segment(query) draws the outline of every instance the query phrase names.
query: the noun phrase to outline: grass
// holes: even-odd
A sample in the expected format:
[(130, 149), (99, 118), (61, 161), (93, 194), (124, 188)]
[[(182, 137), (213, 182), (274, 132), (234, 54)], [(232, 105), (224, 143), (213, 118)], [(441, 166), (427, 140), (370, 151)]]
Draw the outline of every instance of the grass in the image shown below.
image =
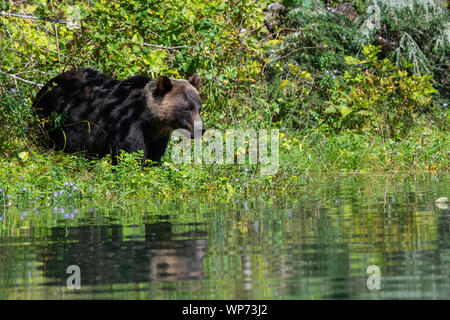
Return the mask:
[(424, 132), (422, 127), (417, 130), (401, 141), (386, 140), (369, 134), (354, 134), (350, 132), (330, 136), (319, 132), (304, 134), (297, 132), (281, 132), (279, 169), (277, 173), (271, 176), (260, 175), (257, 165), (176, 165), (170, 159), (170, 148), (167, 152), (160, 166), (141, 169), (139, 165), (139, 154), (123, 154), (117, 167), (113, 170), (108, 159), (90, 160), (83, 157), (50, 150), (36, 149), (28, 150), (27, 157), (14, 156), (0, 159), (0, 202), (4, 208), (12, 206), (27, 208), (32, 203), (38, 206), (57, 206), (77, 202), (97, 203), (111, 201), (119, 205), (131, 200), (147, 200), (160, 201), (171, 199), (203, 198), (208, 200), (253, 197), (257, 195), (292, 194), (301, 191), (306, 185), (308, 176), (315, 173), (328, 174), (339, 172), (447, 171), (449, 136), (444, 132)]
[[(423, 115), (416, 119), (413, 127), (404, 138), (393, 140), (371, 131), (361, 133), (345, 130), (335, 133), (326, 132), (321, 127), (298, 130), (271, 126), (280, 130), (279, 151), (279, 170), (271, 176), (260, 175), (260, 166), (247, 164), (211, 165), (200, 164), (180, 165), (173, 163), (170, 156), (171, 144), (167, 150), (160, 166), (141, 169), (137, 154), (123, 154), (117, 167), (112, 168), (108, 159), (90, 160), (82, 156), (45, 149), (42, 143), (42, 129), (30, 110), (29, 88), (13, 87), (3, 81), (0, 86), (0, 121), (4, 124), (0, 129), (0, 208), (6, 209), (10, 207), (29, 208), (30, 204), (35, 207), (56, 207), (76, 203), (91, 203), (112, 202), (116, 205), (122, 205), (131, 200), (149, 200), (157, 202), (172, 199), (191, 199), (226, 200), (246, 197), (296, 194), (307, 186), (308, 176), (319, 173), (323, 175), (346, 172), (401, 172), (449, 171), (449, 136), (444, 123), (447, 119), (444, 113), (433, 117), (440, 120), (439, 124), (428, 115)], [(251, 121), (233, 126), (210, 118), (209, 129), (215, 122), (220, 129), (228, 128), (237, 129), (251, 127)]]

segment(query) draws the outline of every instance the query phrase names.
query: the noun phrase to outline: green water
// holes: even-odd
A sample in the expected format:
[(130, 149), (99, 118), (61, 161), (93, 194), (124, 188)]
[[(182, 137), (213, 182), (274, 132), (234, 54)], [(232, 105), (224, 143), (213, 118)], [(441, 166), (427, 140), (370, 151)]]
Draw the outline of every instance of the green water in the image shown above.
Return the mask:
[[(0, 299), (289, 299), (450, 299), (450, 211), (445, 205), (437, 206), (433, 200), (450, 194), (448, 174), (424, 174), (311, 176), (302, 190), (295, 193), (269, 194), (237, 199), (224, 195), (224, 201), (211, 203), (203, 198), (154, 203), (148, 202), (132, 202), (120, 207), (111, 204), (93, 208), (88, 203), (58, 208), (35, 208), (31, 206), (28, 210), (0, 207)], [(68, 289), (66, 283), (69, 275), (66, 270), (69, 265), (78, 265), (81, 271), (81, 289)], [(368, 265), (380, 267), (380, 289), (367, 289)]]

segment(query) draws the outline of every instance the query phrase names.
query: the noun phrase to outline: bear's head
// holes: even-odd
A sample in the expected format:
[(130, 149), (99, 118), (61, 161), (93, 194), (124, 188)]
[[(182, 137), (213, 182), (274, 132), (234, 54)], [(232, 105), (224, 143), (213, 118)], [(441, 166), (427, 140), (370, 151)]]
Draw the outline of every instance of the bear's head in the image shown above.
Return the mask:
[(191, 138), (198, 138), (202, 136), (205, 131), (204, 124), (200, 114), (202, 108), (198, 92), (202, 78), (198, 75), (194, 75), (188, 80), (171, 79), (165, 76), (158, 77), (154, 84), (154, 88), (148, 97), (147, 104), (152, 114), (153, 118), (157, 120), (162, 127), (169, 131), (180, 129), (186, 129), (190, 134)]

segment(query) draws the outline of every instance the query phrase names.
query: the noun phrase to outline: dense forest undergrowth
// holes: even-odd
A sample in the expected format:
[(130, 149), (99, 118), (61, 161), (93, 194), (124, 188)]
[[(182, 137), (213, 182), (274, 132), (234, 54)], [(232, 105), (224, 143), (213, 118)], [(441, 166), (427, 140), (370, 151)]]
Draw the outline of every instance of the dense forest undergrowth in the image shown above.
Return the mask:
[[(266, 192), (291, 193), (304, 187), (309, 175), (334, 173), (420, 171), (447, 171), (449, 163), (448, 106), (449, 90), (450, 22), (446, 2), (429, 0), (359, 1), (286, 0), (281, 3), (248, 0), (236, 1), (139, 1), (135, 0), (119, 1), (3, 1), (0, 13), (0, 201), (2, 205), (25, 205), (31, 201), (46, 204), (85, 199), (118, 201), (133, 198), (181, 198), (195, 194), (210, 198), (223, 195), (249, 196)], [(170, 146), (159, 166), (142, 169), (135, 154), (122, 154), (119, 165), (112, 170), (109, 159), (94, 160), (44, 148), (43, 122), (31, 111), (31, 103), (42, 84), (61, 72), (75, 67), (92, 67), (121, 80), (139, 73), (154, 78), (161, 74), (176, 78), (187, 78), (195, 73), (202, 75), (203, 118), (207, 128), (225, 129), (279, 129), (279, 168), (273, 175), (259, 175), (260, 166), (253, 164), (174, 164), (170, 156)]]

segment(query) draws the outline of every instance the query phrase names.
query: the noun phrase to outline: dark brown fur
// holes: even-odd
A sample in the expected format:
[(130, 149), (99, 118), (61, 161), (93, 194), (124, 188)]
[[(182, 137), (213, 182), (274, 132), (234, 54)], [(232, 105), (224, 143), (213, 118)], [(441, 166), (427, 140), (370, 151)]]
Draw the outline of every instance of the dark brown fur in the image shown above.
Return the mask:
[(49, 129), (49, 135), (57, 148), (70, 152), (83, 152), (88, 156), (101, 157), (110, 153), (114, 163), (120, 149), (131, 153), (143, 149), (143, 164), (148, 159), (156, 162), (160, 160), (166, 149), (172, 131), (179, 128), (187, 129), (194, 138), (194, 122), (198, 122), (201, 135), (205, 130), (200, 116), (201, 104), (198, 93), (201, 78), (197, 75), (188, 80), (177, 80), (162, 76), (155, 81), (143, 76), (135, 76), (123, 81), (113, 79), (96, 70), (85, 68), (66, 72), (50, 80), (38, 94), (32, 106), (43, 118), (51, 118), (52, 114), (65, 118), (64, 125), (56, 129)]

